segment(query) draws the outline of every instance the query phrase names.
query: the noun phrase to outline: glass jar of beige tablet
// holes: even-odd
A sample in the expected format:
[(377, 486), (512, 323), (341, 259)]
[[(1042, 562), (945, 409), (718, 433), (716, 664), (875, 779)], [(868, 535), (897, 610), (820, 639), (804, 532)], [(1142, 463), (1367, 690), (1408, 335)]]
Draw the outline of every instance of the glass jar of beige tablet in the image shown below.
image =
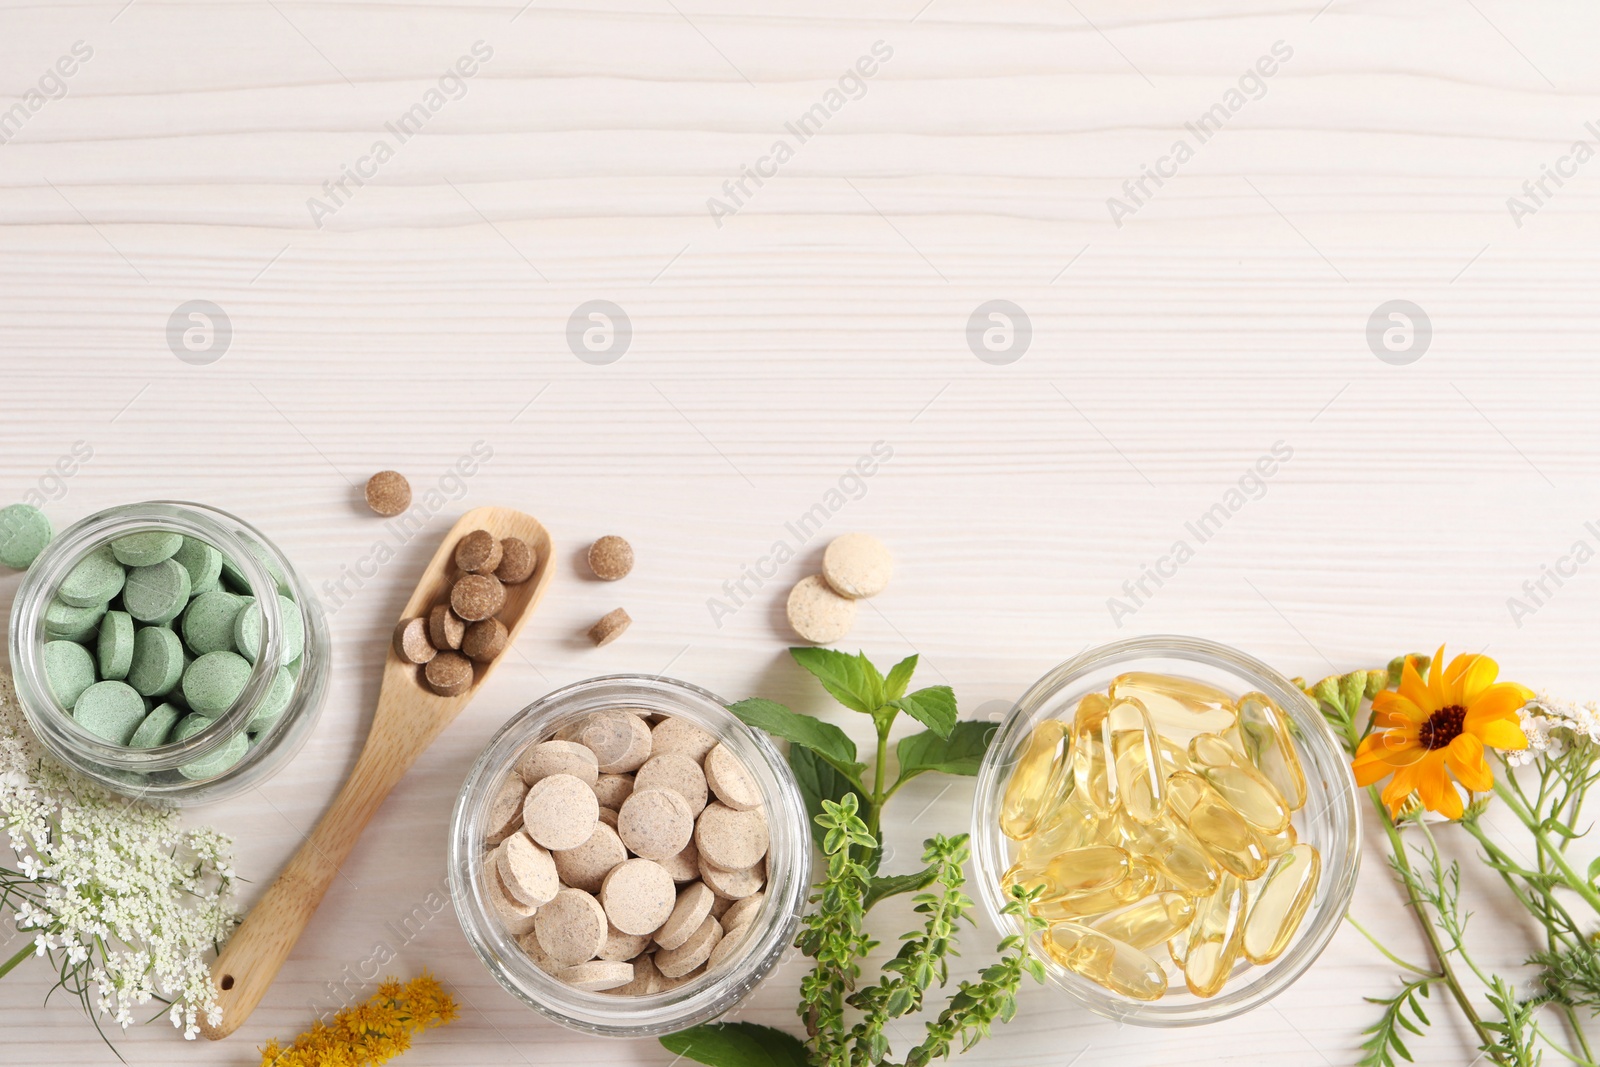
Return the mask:
[[(449, 879), (457, 913), (466, 938), (495, 979), (508, 991), (550, 1019), (577, 1030), (608, 1036), (641, 1037), (676, 1031), (723, 1014), (748, 994), (775, 966), (792, 943), (808, 896), (811, 871), (811, 840), (805, 806), (791, 770), (767, 736), (742, 724), (717, 696), (687, 683), (653, 676), (618, 675), (586, 680), (551, 693), (513, 716), (490, 741), (467, 776), (452, 819)], [(740, 948), (717, 966), (678, 986), (650, 995), (628, 996), (576, 989), (536, 966), (498, 918), (486, 893), (492, 870), (486, 864), (491, 804), (525, 749), (593, 713), (614, 710), (687, 719), (726, 746), (758, 784), (768, 825), (767, 879), (760, 908)]]
[[(229, 513), (193, 502), (155, 501), (117, 506), (89, 516), (61, 532), (31, 565), (15, 598), (10, 620), (9, 649), (21, 709), (46, 748), (65, 765), (115, 792), (159, 803), (185, 805), (222, 799), (264, 781), (299, 749), (320, 711), (328, 682), (329, 642), (325, 615), (304, 581), (278, 548), (256, 528)], [(144, 533), (157, 544), (185, 538), (182, 558), (192, 598), (195, 583), (230, 594), (249, 615), (247, 670), (234, 662), (233, 681), (244, 680), (232, 702), (200, 712), (187, 705), (185, 677), (156, 693), (142, 696), (147, 734), (122, 741), (86, 729), (60, 695), (81, 704), (81, 694), (58, 694), (50, 676), (57, 656), (73, 649), (47, 647), (63, 641), (81, 645), (94, 665), (96, 680), (127, 682), (112, 669), (110, 678), (102, 676), (105, 628), (137, 631), (158, 626), (179, 636), (155, 635), (181, 655), (185, 674), (198, 657), (182, 637), (191, 598), (172, 619), (143, 621), (111, 615), (126, 605), (120, 591), (103, 604), (84, 603), (83, 589), (69, 582), (76, 605), (62, 600), (63, 582), (91, 557), (105, 558), (113, 541)], [(220, 567), (204, 548), (220, 554)]]

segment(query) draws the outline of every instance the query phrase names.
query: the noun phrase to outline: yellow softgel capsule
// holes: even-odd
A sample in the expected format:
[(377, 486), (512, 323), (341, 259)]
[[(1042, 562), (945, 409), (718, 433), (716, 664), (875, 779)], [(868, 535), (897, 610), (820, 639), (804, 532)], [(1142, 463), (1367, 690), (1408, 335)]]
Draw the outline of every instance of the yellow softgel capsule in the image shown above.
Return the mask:
[(1269, 858), (1275, 858), (1284, 854), (1298, 843), (1298, 836), (1295, 828), (1291, 822), (1281, 833), (1270, 835), (1258, 834), (1265, 853)]
[(1291, 812), (1287, 803), (1274, 786), (1220, 735), (1202, 734), (1192, 739), (1188, 748), (1193, 773), (1201, 777), (1259, 833), (1268, 835), (1281, 833), (1290, 823)]
[(1035, 832), (1021, 844), (1018, 861), (1026, 865), (1041, 867), (1062, 852), (1100, 842), (1104, 836), (1100, 825), (1104, 818), (1086, 807), (1074, 789), (1050, 812), (1042, 817)]
[(1181, 770), (1191, 770), (1186, 747), (1177, 743), (1164, 735), (1158, 735), (1158, 743), (1160, 750), (1164, 772), (1168, 775)]
[(1202, 896), (1214, 891), (1220, 871), (1202, 844), (1175, 814), (1150, 824), (1143, 824), (1124, 818), (1115, 827), (1116, 843), (1138, 861), (1147, 865), (1177, 889), (1192, 896)]
[(1072, 764), (1076, 791), (1089, 808), (1103, 815), (1113, 814), (1117, 807), (1116, 784), (1110, 761), (1109, 713), (1112, 703), (1102, 694), (1095, 693), (1085, 696), (1078, 704), (1071, 730)]
[(1068, 969), (1115, 992), (1137, 1000), (1152, 1001), (1165, 995), (1168, 980), (1162, 966), (1145, 952), (1080, 923), (1067, 921), (1052, 924), (1043, 939), (1043, 949), (1048, 956)]
[(1196, 733), (1222, 733), (1232, 726), (1238, 715), (1232, 697), (1221, 689), (1193, 679), (1146, 672), (1130, 672), (1118, 676), (1109, 688), (1111, 699), (1130, 698), (1138, 700), (1146, 708), (1157, 728), (1164, 734), (1171, 732), (1186, 738)]
[(1275, 960), (1288, 947), (1314, 896), (1320, 878), (1321, 856), (1312, 845), (1296, 844), (1276, 860), (1254, 892), (1243, 932), (1243, 953), (1252, 963), (1265, 964)]
[(1121, 882), (1097, 891), (1054, 900), (1034, 902), (1033, 914), (1050, 921), (1078, 920), (1103, 914), (1141, 899), (1155, 890), (1159, 878), (1151, 869), (1135, 862), (1130, 867), (1129, 875)]
[(1015, 840), (1024, 840), (1034, 832), (1041, 817), (1053, 804), (1068, 762), (1067, 724), (1057, 720), (1046, 720), (1035, 727), (1006, 787), (1001, 804), (1000, 827), (1003, 833)]
[(1238, 700), (1238, 722), (1231, 734), (1249, 761), (1278, 791), (1293, 812), (1301, 809), (1307, 801), (1307, 783), (1303, 767), (1297, 753), (1286, 714), (1265, 694), (1251, 691)]
[(1213, 996), (1223, 988), (1240, 956), (1245, 916), (1245, 895), (1243, 883), (1233, 875), (1224, 873), (1216, 893), (1197, 902), (1194, 916), (1187, 931), (1187, 946), (1183, 966), (1186, 986), (1194, 995), (1205, 998)]
[(1131, 865), (1130, 856), (1122, 849), (1111, 845), (1099, 844), (1062, 852), (1040, 867), (1020, 863), (1014, 866), (1014, 882), (1029, 887), (1042, 887), (1040, 901), (1056, 902), (1085, 897), (1118, 885), (1128, 877)]
[(1089, 925), (1110, 937), (1142, 950), (1149, 950), (1168, 941), (1187, 928), (1193, 918), (1194, 906), (1190, 898), (1183, 893), (1167, 891), (1153, 894), (1133, 904), (1093, 920)]
[(1105, 729), (1107, 750), (1112, 760), (1112, 791), (1122, 812), (1141, 823), (1153, 823), (1165, 813), (1165, 773), (1162, 764), (1158, 737), (1147, 711), (1136, 699), (1123, 699), (1114, 702), (1106, 714)]
[(1214, 861), (1226, 871), (1248, 881), (1260, 877), (1266, 870), (1268, 858), (1259, 837), (1246, 820), (1228, 804), (1206, 780), (1191, 772), (1180, 772), (1168, 778), (1169, 801), (1184, 823)]

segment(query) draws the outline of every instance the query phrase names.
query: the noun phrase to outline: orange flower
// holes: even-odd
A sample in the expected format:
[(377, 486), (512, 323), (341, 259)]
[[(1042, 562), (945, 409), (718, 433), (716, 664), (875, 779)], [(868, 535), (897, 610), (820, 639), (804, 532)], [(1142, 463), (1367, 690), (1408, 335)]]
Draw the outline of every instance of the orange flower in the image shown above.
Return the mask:
[(1486, 758), (1486, 749), (1526, 749), (1528, 742), (1519, 725), (1518, 712), (1535, 694), (1517, 683), (1497, 682), (1498, 666), (1490, 657), (1474, 654), (1460, 654), (1446, 666), (1441, 645), (1426, 684), (1408, 656), (1398, 690), (1379, 691), (1372, 700), (1375, 730), (1361, 742), (1352, 765), (1357, 782), (1364, 787), (1394, 774), (1381, 795), (1391, 814), (1396, 815), (1415, 791), (1427, 809), (1457, 819), (1465, 809), (1450, 774), (1471, 792), (1485, 792), (1493, 788), (1493, 775)]

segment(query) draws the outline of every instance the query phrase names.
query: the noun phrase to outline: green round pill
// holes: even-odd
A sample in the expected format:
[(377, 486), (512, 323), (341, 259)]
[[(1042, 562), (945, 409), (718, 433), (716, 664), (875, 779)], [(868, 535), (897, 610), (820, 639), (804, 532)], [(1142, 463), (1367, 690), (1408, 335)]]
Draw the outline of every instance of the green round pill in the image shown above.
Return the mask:
[(148, 623), (165, 623), (175, 619), (188, 603), (190, 591), (189, 573), (182, 565), (171, 559), (165, 559), (152, 565), (135, 567), (128, 572), (123, 592), (123, 608), (137, 621)]
[(109, 544), (102, 544), (78, 561), (62, 580), (56, 590), (56, 596), (65, 603), (80, 607), (88, 607), (107, 603), (120, 593), (124, 584), (126, 572), (113, 553)]
[(0, 564), (12, 569), (23, 570), (30, 566), (51, 539), (52, 529), (48, 519), (37, 508), (27, 504), (17, 503), (0, 509)]
[(184, 535), (180, 549), (171, 557), (184, 566), (189, 573), (191, 585), (191, 596), (197, 596), (218, 588), (223, 558), (221, 552), (208, 543)]
[(135, 568), (151, 566), (169, 559), (182, 547), (184, 536), (176, 532), (154, 530), (125, 535), (111, 541), (111, 546), (117, 560), (126, 566)]
[(174, 631), (161, 626), (146, 626), (138, 629), (134, 637), (130, 668), (126, 680), (133, 689), (144, 696), (163, 696), (171, 691), (183, 675), (185, 660), (182, 642)]
[(215, 651), (197, 657), (184, 671), (182, 687), (185, 698), (192, 709), (199, 714), (218, 714), (230, 707), (244, 689), (252, 671), (251, 663), (242, 656), (230, 651)]
[(44, 629), (47, 637), (65, 639), (71, 641), (82, 641), (93, 635), (107, 611), (107, 604), (101, 604), (89, 607), (75, 607), (54, 598), (46, 608), (44, 616)]
[[(298, 605), (292, 600), (280, 594), (278, 600), (283, 627), (283, 662), (298, 660), (304, 648), (304, 620)], [(241, 655), (253, 662), (258, 654), (261, 640), (262, 614), (258, 604), (253, 604), (238, 613), (234, 626), (234, 646)]]
[(170, 743), (177, 743), (187, 740), (207, 727), (216, 720), (213, 717), (192, 713), (183, 716), (171, 733), (170, 738)]
[(84, 691), (97, 681), (93, 658), (83, 645), (67, 640), (56, 640), (45, 643), (43, 651), (43, 664), (50, 687), (57, 700), (64, 709), (71, 709)]
[(268, 693), (247, 724), (246, 730), (253, 735), (258, 735), (271, 727), (282, 715), (289, 705), (295, 690), (295, 678), (287, 668), (279, 668)]
[(118, 681), (101, 681), (89, 686), (79, 697), (73, 708), (73, 717), (84, 728), (95, 735), (119, 745), (127, 745), (146, 715), (145, 704), (139, 693), (126, 683)]
[(231, 593), (218, 589), (195, 596), (184, 613), (181, 627), (184, 640), (191, 651), (198, 655), (216, 651), (232, 651), (234, 646), (234, 625), (236, 616), (245, 605), (245, 600)]
[(124, 680), (130, 670), (135, 642), (135, 627), (131, 616), (122, 611), (112, 610), (107, 612), (100, 628), (97, 650), (100, 677), (104, 680)]
[(249, 737), (241, 730), (219, 749), (200, 759), (180, 766), (177, 772), (187, 779), (198, 780), (210, 778), (221, 774), (237, 764), (245, 755), (249, 748)]
[(174, 727), (183, 716), (182, 712), (171, 703), (162, 703), (149, 712), (134, 733), (128, 743), (131, 748), (154, 748), (166, 743)]

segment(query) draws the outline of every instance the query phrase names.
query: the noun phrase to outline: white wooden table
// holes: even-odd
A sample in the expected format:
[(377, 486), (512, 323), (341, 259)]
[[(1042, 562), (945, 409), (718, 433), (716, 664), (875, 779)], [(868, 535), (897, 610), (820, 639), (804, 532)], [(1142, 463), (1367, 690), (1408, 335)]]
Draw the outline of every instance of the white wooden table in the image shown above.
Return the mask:
[[(384, 527), (356, 503), (367, 474), (396, 466), (424, 490), (479, 440), (494, 457), (391, 562), (332, 603), (336, 672), (323, 719), (298, 761), (256, 793), (194, 814), (236, 835), (246, 903), (299, 843), (350, 766), (366, 727), (389, 628), (434, 540), (467, 505), (505, 503), (539, 515), (562, 545), (553, 591), (511, 659), (381, 811), (261, 1010), (226, 1044), (184, 1046), (162, 1025), (117, 1039), (129, 1064), (248, 1063), (268, 1036), (293, 1037), (384, 946), (398, 974), (434, 968), (467, 1005), (462, 1019), (412, 1052), (415, 1064), (668, 1064), (653, 1040), (603, 1045), (538, 1020), (490, 982), (446, 910), (402, 942), (395, 932), (441, 882), (447, 813), (470, 761), (501, 720), (554, 686), (610, 671), (668, 672), (721, 693), (823, 705), (783, 653), (782, 596), (838, 531), (873, 530), (901, 561), (892, 589), (863, 613), (850, 642), (885, 660), (916, 649), (972, 715), (1002, 708), (1051, 665), (1091, 644), (1143, 631), (1204, 634), (1311, 677), (1438, 643), (1491, 652), (1512, 676), (1576, 697), (1599, 689), (1590, 646), (1600, 564), (1583, 567), (1525, 618), (1507, 607), (1598, 518), (1595, 342), (1599, 163), (1568, 158), (1575, 140), (1599, 144), (1594, 5), (1488, 1), (1127, 4), (950, 0), (390, 3), (6, 2), (0, 8), (0, 91), (22, 103), (0, 114), (0, 498), (42, 487), (58, 525), (115, 502), (168, 497), (200, 499), (251, 517), (323, 588), (363, 571)], [(964, 1059), (976, 1065), (1346, 1064), (1394, 970), (1347, 927), (1306, 978), (1267, 1009), (1199, 1033), (1118, 1029), (1033, 988), (1017, 1020)], [(0, 1062), (115, 1063), (65, 999), (39, 1010), (50, 976), (23, 968), (0, 984)], [(881, 440), (893, 457), (719, 627), (708, 606)], [(1293, 454), (1152, 597), (1125, 592), (1278, 441)], [(890, 842), (908, 858), (926, 832), (965, 825), (970, 787), (923, 780), (900, 801)], [(1421, 947), (1374, 846), (1355, 910), (1402, 951)], [(568, 317), (594, 299), (622, 307), (632, 331), (619, 360), (568, 345)], [(578, 550), (611, 531), (637, 546), (637, 571), (616, 587), (584, 578)], [(1420, 306), (1432, 330), (1427, 349), (1401, 335), (1369, 348), (1368, 318), (1395, 299)], [(169, 348), (169, 319), (192, 300), (220, 307), (232, 336), (218, 359), (217, 333)], [(996, 299), (1024, 310), (1032, 340), (1002, 333), (969, 348), (968, 317)], [(794, 966), (752, 996), (738, 1018), (793, 1026)], [(1473, 1043), (1440, 1005), (1425, 1061), (1468, 1064)], [(594, 651), (581, 632), (618, 604), (636, 620), (624, 640)], [(1514, 965), (1524, 946), (1484, 898), (1474, 921)], [(81, 440), (94, 456), (59, 485), (46, 472)], [(986, 930), (968, 937), (962, 975), (987, 959)]]

